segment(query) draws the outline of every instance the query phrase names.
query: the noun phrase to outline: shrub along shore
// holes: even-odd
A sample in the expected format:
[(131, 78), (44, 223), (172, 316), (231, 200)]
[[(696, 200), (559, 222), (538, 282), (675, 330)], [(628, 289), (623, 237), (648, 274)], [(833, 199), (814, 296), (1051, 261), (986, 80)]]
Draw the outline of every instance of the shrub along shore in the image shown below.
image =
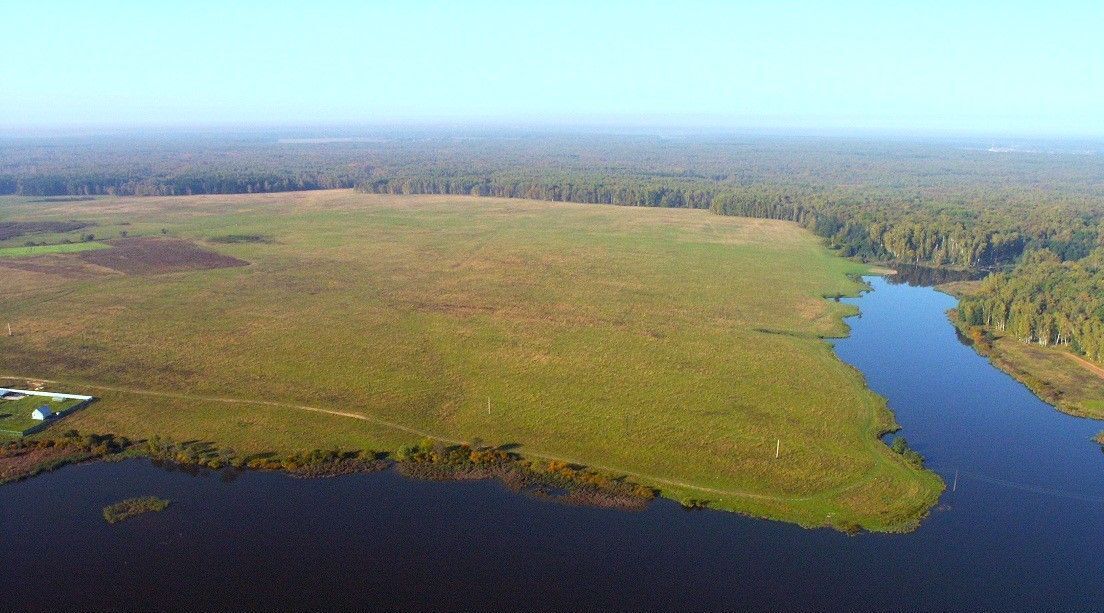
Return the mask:
[[(143, 441), (135, 441), (109, 434), (82, 434), (71, 430), (56, 438), (22, 439), (0, 446), (0, 484), (21, 480), (71, 464), (89, 461), (116, 461), (145, 457), (155, 461), (216, 470), (256, 470), (281, 471), (298, 478), (320, 478), (379, 471), (394, 467), (401, 474), (410, 478), (442, 481), (497, 479), (514, 491), (564, 503), (631, 510), (644, 508), (657, 494), (653, 489), (579, 466), (557, 461), (544, 462), (526, 459), (505, 449), (475, 444), (449, 445), (428, 438), (415, 445), (406, 445), (393, 454), (368, 450), (310, 450), (280, 456), (274, 453), (241, 454), (201, 442), (179, 442), (156, 437)], [(121, 509), (115, 522), (128, 518), (126, 509)]]

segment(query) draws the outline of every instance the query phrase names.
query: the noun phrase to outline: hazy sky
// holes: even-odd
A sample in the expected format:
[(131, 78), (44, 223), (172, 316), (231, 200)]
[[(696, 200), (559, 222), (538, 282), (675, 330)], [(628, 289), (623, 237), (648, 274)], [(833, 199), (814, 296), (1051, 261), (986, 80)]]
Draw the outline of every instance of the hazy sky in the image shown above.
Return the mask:
[(1104, 0), (1015, 2), (925, 1), (907, 2), (555, 2), (273, 2), (66, 2), (1, 0), (0, 9), (0, 126), (17, 129), (48, 125), (115, 124), (314, 124), (449, 121), (660, 123), (762, 127), (830, 127), (1104, 135)]

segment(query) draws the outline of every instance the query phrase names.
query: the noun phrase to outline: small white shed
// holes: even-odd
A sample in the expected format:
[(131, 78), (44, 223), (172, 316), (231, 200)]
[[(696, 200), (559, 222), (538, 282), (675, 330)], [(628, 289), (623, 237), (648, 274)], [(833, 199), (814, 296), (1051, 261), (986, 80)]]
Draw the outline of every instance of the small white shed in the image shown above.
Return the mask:
[(40, 421), (43, 421), (50, 418), (56, 414), (47, 406), (43, 405), (34, 410), (31, 415), (32, 419)]

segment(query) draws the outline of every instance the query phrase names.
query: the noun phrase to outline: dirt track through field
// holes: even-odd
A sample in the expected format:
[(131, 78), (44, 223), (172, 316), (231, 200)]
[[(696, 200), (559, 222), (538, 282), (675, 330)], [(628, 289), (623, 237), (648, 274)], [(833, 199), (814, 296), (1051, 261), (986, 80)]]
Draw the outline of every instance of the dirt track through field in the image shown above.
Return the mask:
[(1071, 353), (1067, 353), (1071, 358), (1104, 380), (1104, 369), (1080, 356)]
[[(89, 389), (154, 397), (248, 405), (255, 405), (294, 409), (365, 421), (418, 436), (458, 445), (468, 442), (442, 436), (365, 414), (332, 410), (314, 406), (274, 401), (241, 399), (228, 397), (208, 396), (101, 385), (79, 382), (80, 386)], [(526, 449), (523, 455), (544, 460), (564, 462), (645, 480), (655, 483), (715, 494), (766, 500), (792, 502), (811, 500), (815, 496), (795, 497), (783, 497), (752, 492), (724, 490), (626, 470), (621, 468), (591, 463), (575, 459), (556, 456)], [(32, 377), (9, 375), (0, 375), (0, 379), (33, 381), (43, 383), (57, 383), (57, 381)]]

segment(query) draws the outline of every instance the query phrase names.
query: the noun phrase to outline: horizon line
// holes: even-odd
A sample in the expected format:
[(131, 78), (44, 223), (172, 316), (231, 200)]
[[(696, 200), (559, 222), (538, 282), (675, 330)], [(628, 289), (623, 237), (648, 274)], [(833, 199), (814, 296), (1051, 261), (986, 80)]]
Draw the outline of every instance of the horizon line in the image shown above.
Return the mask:
[(708, 123), (664, 122), (644, 120), (630, 121), (489, 120), (478, 118), (460, 119), (420, 119), (376, 121), (260, 122), (229, 121), (191, 122), (85, 122), (19, 125), (0, 125), (0, 138), (17, 139), (166, 136), (273, 135), (283, 131), (289, 136), (303, 137), (308, 132), (315, 138), (352, 138), (389, 133), (421, 133), (476, 132), (505, 134), (528, 132), (532, 135), (566, 134), (622, 136), (639, 135), (673, 136), (680, 133), (689, 136), (754, 136), (867, 138), (874, 137), (897, 138), (966, 138), (1076, 140), (1093, 141), (1104, 140), (1104, 131), (1057, 129), (999, 129), (984, 127), (951, 127), (886, 125), (790, 124)]

